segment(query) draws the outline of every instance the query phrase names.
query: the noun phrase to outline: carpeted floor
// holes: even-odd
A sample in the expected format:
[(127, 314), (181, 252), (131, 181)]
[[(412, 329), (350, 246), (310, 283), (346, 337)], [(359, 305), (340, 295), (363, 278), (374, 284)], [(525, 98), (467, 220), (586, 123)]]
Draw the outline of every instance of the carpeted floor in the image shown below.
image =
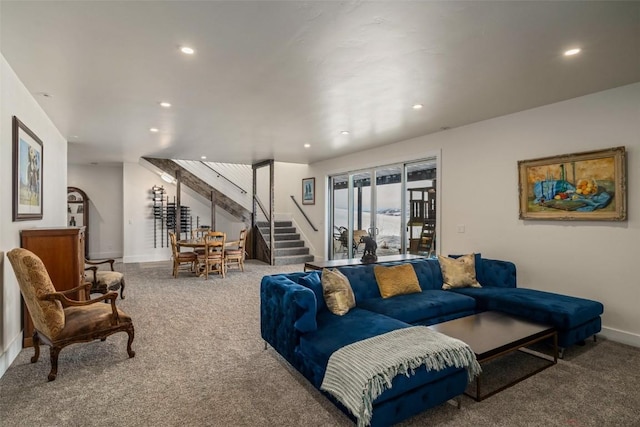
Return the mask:
[[(137, 356), (130, 360), (126, 354), (126, 334), (116, 334), (101, 342), (74, 345), (61, 351), (57, 381), (49, 383), (45, 378), (50, 368), (47, 349), (36, 364), (28, 363), (34, 349), (23, 350), (0, 381), (0, 426), (350, 426), (351, 422), (270, 348), (265, 351), (259, 328), (259, 283), (263, 275), (287, 271), (300, 271), (302, 266), (271, 267), (257, 262), (249, 262), (244, 273), (233, 271), (224, 280), (216, 275), (207, 281), (181, 273), (179, 280), (170, 277), (170, 263), (120, 264), (127, 277), (126, 299), (118, 301), (119, 306), (133, 317), (136, 330), (133, 346)], [(574, 426), (640, 426), (640, 349), (600, 339), (568, 350), (564, 360), (522, 382), (479, 403), (463, 396), (463, 409), (444, 403), (401, 424), (405, 426)], [(486, 377), (496, 379), (513, 367), (522, 368), (530, 363), (525, 355), (515, 354), (485, 367)]]

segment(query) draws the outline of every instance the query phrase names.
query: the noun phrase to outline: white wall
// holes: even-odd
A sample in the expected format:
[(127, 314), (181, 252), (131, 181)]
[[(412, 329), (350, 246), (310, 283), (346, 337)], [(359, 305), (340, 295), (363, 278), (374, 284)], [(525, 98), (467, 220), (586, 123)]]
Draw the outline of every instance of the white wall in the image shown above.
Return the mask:
[[(171, 256), (171, 251), (166, 242), (166, 229), (163, 240), (164, 248), (161, 242), (160, 222), (157, 223), (156, 244), (154, 248), (154, 220), (152, 216), (152, 203), (150, 191), (154, 185), (163, 186), (166, 191), (165, 196), (169, 196), (169, 201), (173, 202), (176, 195), (176, 185), (167, 183), (160, 178), (159, 174), (138, 163), (124, 163), (123, 168), (123, 228), (124, 234), (123, 249), (123, 259), (124, 263), (168, 260)], [(181, 205), (190, 207), (195, 226), (196, 216), (200, 216), (200, 224), (211, 225), (211, 210), (209, 201), (182, 185), (181, 190)], [(235, 240), (244, 226), (243, 222), (238, 222), (234, 217), (218, 207), (216, 211), (216, 229), (227, 233), (229, 240)]]
[(89, 199), (89, 221), (88, 234), (89, 250), (88, 257), (93, 259), (114, 258), (119, 258), (123, 256), (123, 169), (122, 164), (108, 165), (83, 165), (69, 164), (67, 175), (68, 186), (74, 186), (84, 191)]
[[(325, 181), (328, 174), (426, 157), (430, 153), (441, 152), (441, 171), (439, 199), (441, 253), (481, 252), (484, 257), (514, 261), (517, 265), (519, 286), (551, 291), (598, 300), (605, 305), (603, 333), (613, 339), (640, 347), (640, 311), (637, 306), (640, 295), (640, 287), (633, 267), (640, 252), (640, 186), (639, 182), (640, 158), (640, 83), (485, 121), (310, 165), (309, 176), (316, 176), (317, 183)], [(518, 188), (517, 161), (569, 153), (607, 148), (615, 146), (627, 146), (628, 220), (623, 222), (522, 221), (518, 219)], [(314, 255), (324, 257), (326, 253), (325, 184), (316, 186), (317, 208), (310, 210), (313, 220), (323, 227), (324, 233), (314, 233), (313, 246), (324, 250)], [(291, 189), (276, 185), (278, 199), (285, 197)], [(465, 225), (465, 233), (457, 233), (457, 224)]]
[[(311, 177), (309, 170), (310, 165), (278, 162), (274, 162), (274, 186), (275, 190), (274, 201), (276, 216), (276, 220), (292, 220), (298, 232), (309, 248), (311, 253), (316, 254), (321, 253), (323, 246), (313, 246), (319, 242), (324, 242), (318, 239), (324, 232), (321, 222), (313, 219), (324, 212), (324, 205), (322, 201), (317, 199), (315, 205), (302, 205), (302, 179)], [(304, 212), (309, 218), (318, 231), (314, 231), (310, 224), (292, 200), (291, 196), (292, 194)], [(325, 185), (321, 179), (316, 178), (316, 192), (318, 187)]]
[[(66, 225), (67, 149), (67, 142), (50, 120), (10, 67), (4, 57), (0, 55), (0, 246), (0, 252), (6, 252), (20, 245), (19, 230), (34, 227), (62, 226)], [(15, 115), (43, 141), (43, 220), (12, 222), (12, 118)], [(10, 264), (7, 260), (0, 264), (0, 377), (3, 374), (22, 348), (21, 305), (19, 288)]]

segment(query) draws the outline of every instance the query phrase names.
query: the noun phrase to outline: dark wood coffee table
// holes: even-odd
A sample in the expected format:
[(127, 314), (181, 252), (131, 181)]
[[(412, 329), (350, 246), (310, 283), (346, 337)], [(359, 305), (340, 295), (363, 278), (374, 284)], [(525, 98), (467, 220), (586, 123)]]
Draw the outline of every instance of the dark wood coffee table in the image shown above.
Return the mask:
[(526, 352), (531, 355), (551, 362), (519, 378), (484, 395), (481, 394), (481, 384), (482, 374), (476, 377), (476, 391), (475, 395), (465, 393), (476, 400), (480, 401), (517, 383), (557, 363), (558, 356), (557, 337), (557, 331), (552, 326), (535, 323), (495, 311), (489, 311), (429, 326), (434, 330), (467, 343), (476, 355), (478, 361), (481, 365), (486, 362), (546, 339), (553, 337), (553, 359), (537, 354)]

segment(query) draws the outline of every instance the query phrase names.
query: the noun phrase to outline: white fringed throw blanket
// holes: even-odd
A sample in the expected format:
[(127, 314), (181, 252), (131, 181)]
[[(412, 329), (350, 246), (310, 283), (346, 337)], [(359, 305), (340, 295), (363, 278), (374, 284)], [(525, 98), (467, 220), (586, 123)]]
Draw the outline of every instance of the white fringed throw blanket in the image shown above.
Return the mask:
[(441, 370), (451, 366), (467, 368), (469, 381), (473, 380), (482, 370), (473, 352), (466, 343), (437, 332), (423, 326), (416, 326), (397, 330), (348, 345), (334, 352), (330, 357), (322, 384), (320, 389), (331, 394), (343, 404), (358, 420), (358, 427), (369, 425), (372, 414), (372, 402), (387, 389), (391, 387), (392, 380), (397, 374), (413, 375), (416, 369), (424, 365), (427, 370)]

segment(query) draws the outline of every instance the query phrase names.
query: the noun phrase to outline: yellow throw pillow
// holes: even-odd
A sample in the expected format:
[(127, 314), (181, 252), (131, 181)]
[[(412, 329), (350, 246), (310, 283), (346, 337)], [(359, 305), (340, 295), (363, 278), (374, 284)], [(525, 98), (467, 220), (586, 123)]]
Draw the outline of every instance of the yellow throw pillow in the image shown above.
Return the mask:
[(327, 269), (323, 269), (321, 277), (324, 298), (328, 309), (334, 314), (342, 316), (348, 312), (351, 308), (355, 307), (355, 297), (348, 279), (343, 273), (336, 269), (331, 270)]
[(475, 254), (468, 254), (455, 259), (438, 255), (438, 257), (443, 277), (443, 284), (442, 289), (446, 290), (456, 288), (472, 287), (479, 288), (481, 287), (476, 278), (475, 267)]
[(420, 287), (418, 279), (412, 264), (402, 264), (397, 266), (387, 267), (378, 265), (374, 266), (374, 272), (382, 298), (386, 298), (398, 295), (416, 293), (422, 291)]

